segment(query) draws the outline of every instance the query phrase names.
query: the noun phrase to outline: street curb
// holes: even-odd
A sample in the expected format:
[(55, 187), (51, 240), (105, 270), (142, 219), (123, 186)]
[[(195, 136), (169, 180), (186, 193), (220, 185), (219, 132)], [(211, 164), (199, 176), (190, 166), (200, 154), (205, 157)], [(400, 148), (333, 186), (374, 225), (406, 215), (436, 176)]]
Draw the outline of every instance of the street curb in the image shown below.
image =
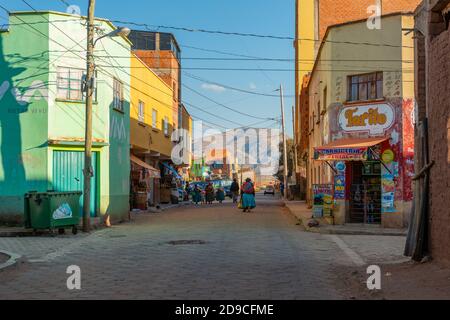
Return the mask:
[(307, 224), (307, 220), (300, 218), (290, 209), (288, 205), (284, 201), (284, 207), (286, 207), (289, 211), (292, 216), (297, 219), (307, 232), (323, 234), (330, 235), (361, 235), (384, 236), (399, 236), (403, 237), (407, 236), (407, 231), (403, 232), (397, 232), (389, 231), (389, 229), (385, 229), (380, 231), (375, 231), (353, 230), (331, 230), (324, 227), (309, 227)]
[(5, 263), (1, 264), (0, 265), (0, 271), (2, 271), (6, 269), (7, 268), (15, 266), (22, 257), (21, 255), (16, 254), (6, 251), (0, 250), (0, 253), (10, 257)]

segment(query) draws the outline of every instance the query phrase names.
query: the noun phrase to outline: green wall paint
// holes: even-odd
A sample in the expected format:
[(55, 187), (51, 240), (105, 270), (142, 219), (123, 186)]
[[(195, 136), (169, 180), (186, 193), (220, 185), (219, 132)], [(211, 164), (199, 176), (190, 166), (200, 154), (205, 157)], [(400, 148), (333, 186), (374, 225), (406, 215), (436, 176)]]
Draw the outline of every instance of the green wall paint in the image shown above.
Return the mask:
[[(39, 94), (34, 94), (25, 106), (21, 106), (9, 89), (0, 101), (1, 146), (0, 181), (0, 221), (12, 220), (19, 221), (23, 214), (23, 195), (30, 190), (43, 191), (52, 189), (52, 178), (53, 146), (48, 146), (48, 141), (60, 140), (80, 141), (80, 148), (71, 147), (67, 150), (80, 150), (84, 134), (84, 103), (61, 101), (57, 100), (57, 67), (68, 67), (85, 69), (86, 28), (83, 21), (76, 16), (51, 12), (25, 13), (10, 16), (11, 28), (8, 32), (0, 33), (0, 87), (5, 80), (10, 81), (23, 92), (27, 92), (32, 84), (41, 83), (47, 99), (41, 99)], [(121, 59), (105, 58), (105, 56), (130, 56), (130, 43), (122, 38), (105, 38), (96, 44), (96, 55), (101, 56), (95, 61), (100, 65), (114, 65), (114, 67), (102, 67), (97, 69), (97, 102), (94, 106), (93, 125), (93, 134), (96, 141), (104, 142), (108, 145), (99, 149), (99, 215), (110, 215), (113, 221), (127, 218), (129, 210), (129, 109), (130, 59)], [(125, 100), (123, 113), (112, 109), (113, 93), (113, 77), (123, 82)], [(99, 20), (95, 23), (106, 33), (113, 31), (113, 26), (105, 20)], [(33, 23), (32, 27), (24, 23)]]

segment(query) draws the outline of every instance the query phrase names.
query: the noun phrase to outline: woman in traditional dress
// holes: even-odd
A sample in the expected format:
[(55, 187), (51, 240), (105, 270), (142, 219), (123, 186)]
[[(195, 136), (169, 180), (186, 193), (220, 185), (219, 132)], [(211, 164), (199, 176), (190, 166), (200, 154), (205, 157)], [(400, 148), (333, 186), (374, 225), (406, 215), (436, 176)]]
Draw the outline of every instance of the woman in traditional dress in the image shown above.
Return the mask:
[(251, 209), (253, 209), (256, 207), (255, 196), (255, 189), (253, 184), (250, 178), (247, 178), (245, 183), (243, 184), (242, 189), (242, 206), (243, 212), (251, 212)]
[(220, 202), (218, 203), (222, 203), (225, 199), (225, 193), (223, 187), (219, 187), (216, 193), (216, 200)]
[(205, 189), (206, 197), (206, 203), (208, 204), (212, 204), (212, 203), (215, 199), (215, 195), (214, 188), (212, 184), (213, 183), (209, 183)]
[(198, 185), (195, 185), (194, 189), (193, 190), (193, 201), (197, 206), (199, 202), (202, 202), (202, 192)]

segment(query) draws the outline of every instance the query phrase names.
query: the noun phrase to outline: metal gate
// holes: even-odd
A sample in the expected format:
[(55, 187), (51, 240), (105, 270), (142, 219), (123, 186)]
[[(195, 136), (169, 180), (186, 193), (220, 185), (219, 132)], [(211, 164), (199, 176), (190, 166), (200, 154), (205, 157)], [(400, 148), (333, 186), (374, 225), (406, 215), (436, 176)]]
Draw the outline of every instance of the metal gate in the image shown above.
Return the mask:
[[(84, 152), (78, 151), (53, 151), (53, 189), (58, 192), (73, 191), (79, 191), (83, 192), (83, 187), (84, 179), (83, 175), (84, 159)], [(97, 198), (98, 183), (99, 181), (97, 173), (97, 152), (93, 152), (92, 155), (93, 176), (91, 179), (91, 186), (90, 205), (91, 217), (96, 217), (97, 205), (98, 196)], [(80, 209), (82, 212), (83, 202), (83, 195), (80, 199)]]
[(352, 162), (352, 176), (350, 190), (350, 222), (354, 223), (377, 224), (381, 224), (381, 168), (379, 162), (365, 162)]

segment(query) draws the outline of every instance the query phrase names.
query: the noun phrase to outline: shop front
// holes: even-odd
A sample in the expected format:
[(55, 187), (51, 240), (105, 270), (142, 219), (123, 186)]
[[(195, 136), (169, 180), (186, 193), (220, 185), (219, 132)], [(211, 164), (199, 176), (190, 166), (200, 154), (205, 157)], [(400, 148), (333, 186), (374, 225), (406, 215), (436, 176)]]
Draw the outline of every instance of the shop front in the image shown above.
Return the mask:
[(395, 184), (394, 177), (396, 168), (392, 165), (394, 159), (393, 154), (389, 147), (389, 137), (380, 137), (382, 138), (341, 139), (314, 149), (314, 161), (324, 161), (333, 171), (333, 183), (331, 195), (334, 201), (332, 211), (333, 221), (338, 224), (349, 223), (382, 224), (385, 217), (382, 213), (395, 211), (394, 201), (395, 197)]
[(161, 175), (159, 170), (156, 169), (142, 160), (132, 154), (130, 157), (131, 162), (130, 193), (130, 208), (135, 209), (146, 210), (150, 206), (155, 206), (160, 203), (159, 188)]

